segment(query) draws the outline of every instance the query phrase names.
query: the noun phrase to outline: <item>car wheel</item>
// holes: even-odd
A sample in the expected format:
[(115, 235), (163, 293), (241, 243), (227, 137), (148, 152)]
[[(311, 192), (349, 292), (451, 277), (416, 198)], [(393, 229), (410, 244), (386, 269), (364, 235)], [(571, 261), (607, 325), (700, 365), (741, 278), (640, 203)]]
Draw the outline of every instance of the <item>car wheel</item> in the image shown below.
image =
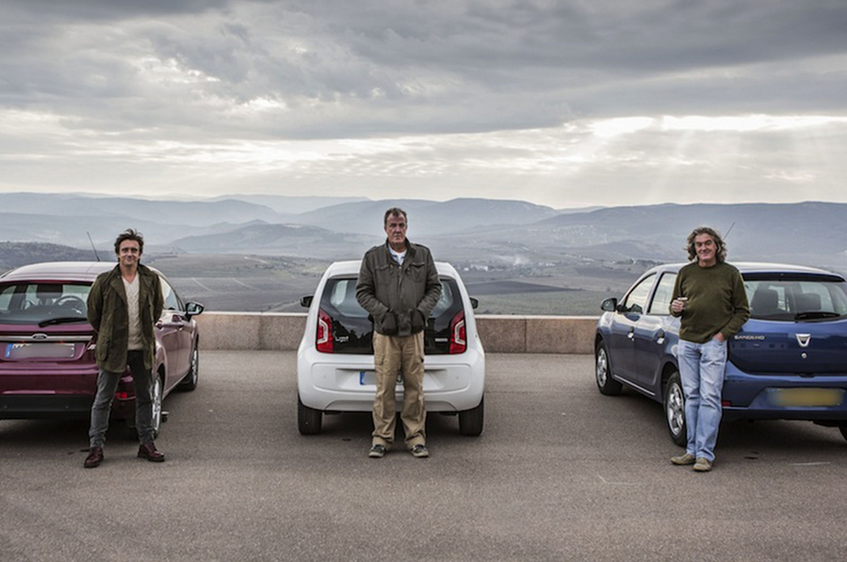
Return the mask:
[(297, 408), (298, 420), (298, 430), (303, 435), (310, 435), (319, 434), (321, 430), (322, 418), (322, 411), (305, 406), (298, 396), (298, 404)]
[(152, 407), (153, 411), (152, 420), (154, 439), (159, 437), (162, 420), (163, 383), (161, 377), (156, 376), (154, 380), (152, 396)]
[(461, 435), (470, 436), (478, 436), (482, 433), (484, 424), (484, 396), (477, 407), (469, 410), (459, 412), (459, 429)]
[(617, 395), (621, 393), (622, 389), (622, 384), (612, 378), (611, 364), (608, 352), (605, 343), (601, 341), (597, 346), (595, 352), (595, 371), (596, 381), (599, 391), (605, 395)]
[(192, 391), (196, 389), (199, 377), (199, 357), (198, 342), (195, 340), (192, 351), (190, 369), (178, 387), (180, 390), (187, 391)]
[(665, 411), (668, 430), (674, 443), (679, 446), (685, 446), (687, 443), (687, 431), (685, 421), (684, 396), (679, 373), (675, 371), (671, 375), (666, 383), (663, 402)]

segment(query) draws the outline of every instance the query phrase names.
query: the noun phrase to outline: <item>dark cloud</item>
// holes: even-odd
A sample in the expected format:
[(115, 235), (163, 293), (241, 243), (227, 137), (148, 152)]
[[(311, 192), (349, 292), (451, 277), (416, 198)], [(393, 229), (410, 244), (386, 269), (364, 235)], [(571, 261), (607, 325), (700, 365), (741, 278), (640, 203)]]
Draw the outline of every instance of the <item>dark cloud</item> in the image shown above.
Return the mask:
[[(104, 0), (59, 3), (29, 0), (9, 3), (9, 23), (2, 24), (0, 103), (11, 107), (33, 106), (72, 113), (93, 125), (105, 123), (206, 128), (217, 124), (230, 130), (293, 138), (426, 132), (460, 132), (553, 126), (575, 115), (618, 114), (629, 111), (749, 110), (754, 106), (804, 111), (833, 108), (835, 97), (814, 85), (818, 80), (843, 91), (845, 71), (814, 74), (804, 68), (803, 59), (846, 53), (847, 5), (829, 0), (746, 2), (648, 1), (644, 2), (456, 1), (336, 2), (319, 0), (282, 2), (164, 1), (115, 2)], [(803, 84), (794, 84), (792, 76), (716, 79), (712, 74), (697, 78), (698, 70), (737, 69), (778, 62), (805, 75)], [(277, 103), (288, 111), (270, 111), (256, 123), (229, 109), (258, 99)], [(173, 65), (174, 77), (145, 72), (144, 60)], [(101, 117), (104, 110), (115, 112), (111, 119)]]

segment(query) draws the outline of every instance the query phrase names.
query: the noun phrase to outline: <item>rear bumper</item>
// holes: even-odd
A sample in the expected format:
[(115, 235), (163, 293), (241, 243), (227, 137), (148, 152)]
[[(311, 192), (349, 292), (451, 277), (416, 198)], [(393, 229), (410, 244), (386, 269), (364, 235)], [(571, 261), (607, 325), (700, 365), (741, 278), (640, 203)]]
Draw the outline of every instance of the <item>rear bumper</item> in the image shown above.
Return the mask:
[[(374, 365), (372, 356), (330, 356), (318, 353), (312, 349), (302, 350), (298, 355), (298, 391), (300, 399), (305, 406), (324, 411), (353, 412), (372, 412), (375, 393), (373, 375)], [(479, 405), (483, 397), (485, 382), (485, 355), (473, 349), (456, 356), (427, 356), (425, 360), (424, 392), (427, 411), (453, 413), (473, 409)], [(396, 395), (399, 411), (403, 396), (403, 386), (398, 384)]]
[[(752, 374), (741, 371), (731, 363), (727, 363), (726, 376), (723, 391), (723, 400), (730, 403), (723, 406), (723, 416), (727, 419), (772, 419), (822, 421), (842, 421), (847, 423), (847, 374), (826, 375)], [(840, 390), (843, 396), (841, 403), (828, 406), (781, 406), (774, 404), (774, 392), (787, 389), (819, 389)]]

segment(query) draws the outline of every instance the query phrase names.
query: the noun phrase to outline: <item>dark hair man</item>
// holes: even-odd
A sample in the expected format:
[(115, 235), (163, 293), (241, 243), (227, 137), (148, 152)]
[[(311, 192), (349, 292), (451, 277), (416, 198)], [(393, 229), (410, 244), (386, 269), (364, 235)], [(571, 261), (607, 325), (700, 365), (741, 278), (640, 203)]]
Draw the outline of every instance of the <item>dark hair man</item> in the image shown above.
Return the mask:
[(692, 262), (682, 268), (677, 277), (670, 307), (671, 314), (681, 318), (678, 351), (679, 368), (685, 399), (685, 418), (687, 429), (687, 445), (685, 454), (671, 458), (672, 463), (678, 465), (693, 465), (694, 471), (705, 472), (711, 471), (715, 456), (714, 452), (722, 413), (721, 396), (727, 357), (727, 340), (738, 331), (751, 315), (741, 275), (736, 268), (726, 263), (726, 245), (716, 231), (707, 227), (699, 227), (688, 236), (688, 256)]
[(387, 235), (386, 243), (372, 248), (364, 255), (359, 275), (356, 293), (358, 302), (372, 316), (374, 325), (373, 341), (375, 369), (377, 389), (373, 409), (374, 429), (369, 457), (382, 459), (394, 440), (396, 400), (395, 389), (398, 372), (402, 372), (404, 389), (401, 417), (405, 433), (405, 444), (414, 457), (421, 458), (430, 456), (425, 444), (425, 405), (423, 389), (424, 361), (424, 330), (428, 319), (440, 296), (441, 285), (429, 248), (409, 242), (406, 237), (408, 223), (405, 211), (392, 207), (384, 214), (384, 229)]
[(140, 262), (144, 241), (140, 233), (129, 229), (116, 237), (115, 248), (118, 264), (114, 269), (99, 275), (92, 286), (88, 299), (88, 320), (97, 333), (96, 359), (100, 371), (97, 382), (97, 392), (91, 411), (90, 450), (84, 464), (85, 468), (94, 468), (101, 464), (111, 405), (119, 381), (128, 365), (132, 374), (136, 399), (136, 424), (140, 443), (138, 457), (154, 462), (163, 462), (166, 458), (154, 445), (152, 374), (155, 349), (154, 325), (163, 311), (163, 299), (159, 276)]

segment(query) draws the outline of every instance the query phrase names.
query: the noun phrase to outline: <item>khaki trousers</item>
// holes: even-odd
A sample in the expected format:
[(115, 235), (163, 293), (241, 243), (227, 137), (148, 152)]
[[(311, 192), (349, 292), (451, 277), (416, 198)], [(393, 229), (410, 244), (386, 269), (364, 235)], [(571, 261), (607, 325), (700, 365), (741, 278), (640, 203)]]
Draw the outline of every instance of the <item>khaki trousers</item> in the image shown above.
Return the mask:
[(373, 337), (376, 383), (377, 389), (373, 407), (374, 430), (372, 434), (372, 445), (380, 444), (389, 447), (393, 443), (396, 423), (396, 400), (395, 391), (398, 372), (402, 373), (404, 387), (401, 419), (405, 434), (405, 444), (410, 449), (419, 444), (425, 444), (425, 403), (423, 389), (424, 363), (424, 333), (420, 332), (409, 336), (387, 336), (374, 332)]

